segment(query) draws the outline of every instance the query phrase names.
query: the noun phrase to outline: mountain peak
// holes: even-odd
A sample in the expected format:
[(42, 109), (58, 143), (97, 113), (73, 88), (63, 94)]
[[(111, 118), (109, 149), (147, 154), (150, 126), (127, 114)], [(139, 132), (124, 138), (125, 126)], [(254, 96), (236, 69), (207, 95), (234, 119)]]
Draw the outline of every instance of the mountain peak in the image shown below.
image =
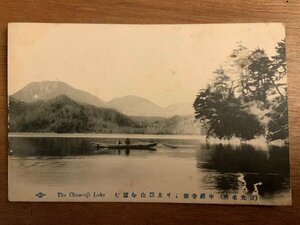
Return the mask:
[(76, 101), (97, 106), (104, 106), (105, 102), (100, 99), (99, 98), (84, 91), (76, 89), (69, 85), (63, 82), (59, 81), (42, 81), (40, 82), (32, 82), (27, 85), (23, 88), (12, 95), (15, 98), (25, 102), (33, 102), (39, 100), (49, 100), (61, 95), (64, 95)]
[(194, 111), (193, 104), (191, 103), (181, 102), (183, 103), (178, 103), (172, 104), (166, 107), (167, 110), (172, 113), (176, 115), (186, 116), (187, 115), (193, 115)]
[(167, 117), (171, 116), (169, 112), (155, 104), (149, 100), (144, 98), (133, 95), (129, 95), (113, 99), (107, 103), (107, 106), (118, 110), (126, 115), (133, 116), (152, 116), (163, 117)]
[(127, 101), (129, 105), (131, 103), (142, 102), (147, 102), (155, 105), (154, 103), (149, 100), (145, 98), (133, 95), (126, 95), (126, 96), (115, 98), (108, 102), (109, 103), (117, 101)]

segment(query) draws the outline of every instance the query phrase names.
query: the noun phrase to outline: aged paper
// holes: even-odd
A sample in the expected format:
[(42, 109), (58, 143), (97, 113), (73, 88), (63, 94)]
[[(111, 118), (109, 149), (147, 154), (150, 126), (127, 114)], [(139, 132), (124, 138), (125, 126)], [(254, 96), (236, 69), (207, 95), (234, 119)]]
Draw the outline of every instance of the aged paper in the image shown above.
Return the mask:
[(8, 151), (9, 175), (9, 201), (16, 201), (153, 202), (273, 205), (291, 205), (287, 93), (287, 84), (284, 25), (277, 23), (238, 24), (148, 25), (80, 24), (10, 23), (8, 33), (8, 43), (9, 147)]

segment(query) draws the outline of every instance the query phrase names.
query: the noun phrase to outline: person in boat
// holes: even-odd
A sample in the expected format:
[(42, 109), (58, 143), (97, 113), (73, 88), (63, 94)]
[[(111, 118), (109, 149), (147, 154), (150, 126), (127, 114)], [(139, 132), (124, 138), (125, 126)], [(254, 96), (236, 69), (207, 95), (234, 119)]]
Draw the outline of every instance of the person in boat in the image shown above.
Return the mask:
[[(121, 145), (122, 144), (121, 140), (118, 140), (117, 143), (117, 145)], [(117, 150), (118, 155), (120, 155), (120, 149)]]
[(125, 140), (125, 144), (128, 145), (130, 145), (130, 141), (129, 138), (126, 138)]

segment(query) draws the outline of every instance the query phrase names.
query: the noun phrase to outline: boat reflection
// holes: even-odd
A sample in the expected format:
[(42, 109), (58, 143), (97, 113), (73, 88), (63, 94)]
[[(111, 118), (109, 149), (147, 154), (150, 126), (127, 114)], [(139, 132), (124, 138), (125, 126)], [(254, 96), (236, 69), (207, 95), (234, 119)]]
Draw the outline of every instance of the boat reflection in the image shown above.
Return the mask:
[[(37, 157), (48, 157), (46, 156), (59, 157), (77, 156), (84, 155), (123, 155), (129, 156), (131, 151), (156, 151), (155, 147), (157, 143), (153, 143), (138, 145), (128, 146), (120, 145), (120, 147), (113, 144), (109, 145), (115, 148), (108, 148), (105, 146), (98, 146), (92, 143), (97, 143), (95, 139), (87, 139), (67, 138), (69, 139), (61, 138), (13, 138), (13, 141), (10, 141), (9, 146), (11, 150), (15, 150), (11, 154), (15, 156), (24, 157), (28, 157), (32, 156)], [(110, 139), (104, 139), (103, 143), (109, 143), (113, 141)]]

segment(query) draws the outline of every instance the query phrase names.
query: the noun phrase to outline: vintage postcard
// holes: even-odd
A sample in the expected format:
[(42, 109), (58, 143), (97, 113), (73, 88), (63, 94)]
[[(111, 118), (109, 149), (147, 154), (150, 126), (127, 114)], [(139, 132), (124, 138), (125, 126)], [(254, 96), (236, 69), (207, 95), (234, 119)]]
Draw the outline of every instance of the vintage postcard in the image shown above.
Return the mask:
[(10, 23), (8, 31), (8, 120), (9, 130), (8, 169), (9, 201), (134, 202), (199, 203), (212, 204), (291, 205), (287, 89), (287, 81), (284, 25), (277, 23), (235, 24), (150, 25), (83, 24)]

